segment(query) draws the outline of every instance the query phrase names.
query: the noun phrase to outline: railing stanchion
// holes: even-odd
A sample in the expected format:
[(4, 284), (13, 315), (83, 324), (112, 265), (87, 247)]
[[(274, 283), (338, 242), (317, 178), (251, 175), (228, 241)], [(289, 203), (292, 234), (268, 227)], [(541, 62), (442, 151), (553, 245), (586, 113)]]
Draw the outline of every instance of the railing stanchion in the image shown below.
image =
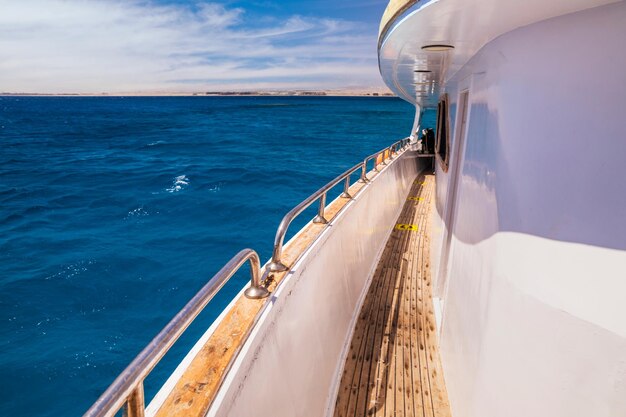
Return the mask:
[(326, 192), (324, 192), (321, 196), (319, 200), (319, 204), (318, 213), (313, 220), (313, 223), (321, 224), (325, 224), (329, 222), (327, 220), (324, 216), (326, 201)]
[(343, 198), (351, 199), (352, 197), (349, 192), (350, 184), (350, 175), (348, 175), (345, 180), (344, 183), (344, 189), (340, 197)]
[(269, 290), (261, 284), (260, 259), (257, 257), (250, 257), (250, 267), (251, 285), (244, 291), (245, 297), (252, 299), (261, 299), (267, 297), (269, 294)]
[(134, 389), (128, 398), (124, 406), (123, 413), (123, 417), (144, 417), (145, 415), (144, 391), (143, 386), (143, 382), (140, 382), (138, 386)]
[(368, 159), (365, 159), (362, 166), (361, 171), (361, 175), (359, 181), (360, 182), (365, 183), (369, 182), (369, 181), (367, 177), (367, 163)]
[(364, 162), (356, 165), (340, 175), (303, 201), (284, 216), (280, 223), (275, 236), (274, 247), (271, 260), (267, 267), (270, 272), (281, 272), (289, 270), (289, 267), (282, 262), (282, 253), (283, 245), (286, 233), (289, 226), (295, 217), (302, 213), (304, 210), (315, 202), (319, 200), (319, 205), (318, 212), (312, 223), (323, 224), (329, 223), (325, 217), (325, 211), (327, 192), (344, 180), (344, 190), (349, 196), (350, 177), (353, 173), (363, 168)]

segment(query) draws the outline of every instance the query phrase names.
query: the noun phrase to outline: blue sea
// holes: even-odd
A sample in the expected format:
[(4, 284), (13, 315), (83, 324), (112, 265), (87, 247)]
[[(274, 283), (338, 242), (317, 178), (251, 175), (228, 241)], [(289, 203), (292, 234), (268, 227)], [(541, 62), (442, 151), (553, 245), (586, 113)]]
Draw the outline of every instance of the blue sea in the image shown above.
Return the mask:
[[(315, 190), (363, 158), (410, 133), (415, 108), (397, 98), (270, 97), (28, 97), (0, 96), (0, 416), (81, 416), (134, 357), (225, 262), (245, 246), (257, 249), (264, 263), (269, 257), (276, 228), (283, 215)], [(232, 279), (146, 381), (146, 395), (150, 398), (192, 345), (249, 278), (247, 269)], [(291, 234), (298, 230), (314, 213), (310, 210), (293, 224)]]

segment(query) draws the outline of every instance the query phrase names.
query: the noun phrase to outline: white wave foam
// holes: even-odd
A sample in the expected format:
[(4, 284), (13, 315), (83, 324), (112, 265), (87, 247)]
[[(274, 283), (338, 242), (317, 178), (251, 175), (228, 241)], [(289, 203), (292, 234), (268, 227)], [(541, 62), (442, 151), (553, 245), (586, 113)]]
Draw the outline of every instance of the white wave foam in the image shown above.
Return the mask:
[(143, 207), (145, 206), (141, 206), (128, 212), (125, 218), (126, 219), (147, 217), (151, 214)]
[(171, 187), (165, 190), (171, 193), (172, 193), (180, 191), (184, 188), (189, 184), (189, 180), (185, 175), (181, 175), (176, 177), (175, 177)]
[(62, 266), (60, 271), (44, 278), (44, 280), (54, 280), (58, 279), (69, 280), (75, 277), (88, 270), (90, 266), (97, 262), (94, 260), (82, 260), (75, 263), (63, 266)]

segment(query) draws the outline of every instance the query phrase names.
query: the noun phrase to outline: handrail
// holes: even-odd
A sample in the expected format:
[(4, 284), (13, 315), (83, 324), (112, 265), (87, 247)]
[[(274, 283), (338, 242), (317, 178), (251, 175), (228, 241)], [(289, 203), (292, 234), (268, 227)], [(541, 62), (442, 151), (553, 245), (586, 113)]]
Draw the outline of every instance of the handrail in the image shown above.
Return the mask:
[(144, 417), (145, 411), (143, 381), (181, 335), (224, 285), (246, 262), (250, 260), (251, 274), (251, 286), (244, 292), (247, 298), (258, 299), (267, 297), (270, 293), (262, 284), (260, 280), (260, 260), (258, 255), (253, 249), (244, 249), (237, 254), (218, 272), (209, 281), (141, 352), (115, 380), (84, 415), (84, 417), (112, 417), (118, 412), (120, 408), (124, 407), (124, 417)]
[[(364, 159), (363, 164), (361, 175), (360, 182), (365, 183), (369, 182), (367, 175), (367, 163), (371, 160), (376, 158), (382, 154), (384, 158), (385, 151), (389, 150), (390, 159), (392, 159), (392, 148), (399, 144), (399, 149), (396, 147), (395, 152), (403, 148), (410, 143), (410, 137), (407, 137), (396, 142), (389, 147), (381, 150), (375, 153), (370, 155)], [(378, 168), (375, 164), (374, 171), (379, 172)], [(383, 159), (382, 165), (386, 165)]]
[[(375, 160), (378, 156), (382, 154), (384, 155), (384, 150), (381, 150), (365, 158), (363, 162), (364, 164), (364, 168), (362, 171), (361, 178), (362, 182), (369, 182), (369, 181), (366, 176), (366, 168), (367, 162), (368, 162), (373, 159)], [(378, 172), (378, 168), (376, 163), (375, 162), (374, 171)]]
[[(351, 174), (361, 168), (360, 182), (368, 182), (366, 174), (366, 165), (368, 161), (382, 154), (383, 158), (382, 164), (386, 164), (384, 160), (384, 155), (388, 150), (388, 158), (393, 159), (393, 149), (397, 151), (405, 146), (408, 142), (408, 138), (405, 138), (380, 151), (365, 158), (363, 162), (359, 163), (331, 181), (317, 191), (299, 204), (285, 215), (279, 224), (274, 242), (272, 257), (267, 269), (272, 272), (283, 272), (290, 269), (282, 262), (282, 250), (287, 230), (292, 221), (307, 208), (317, 200), (319, 199), (319, 206), (318, 213), (313, 220), (313, 223), (327, 223), (324, 213), (326, 201), (326, 195), (329, 190), (345, 179), (344, 191), (340, 197), (345, 198), (351, 198), (349, 191)], [(400, 144), (400, 148), (395, 147)]]
[(348, 192), (349, 188), (349, 182), (351, 174), (361, 168), (364, 163), (361, 162), (343, 173), (325, 185), (307, 198), (286, 214), (280, 222), (275, 238), (272, 259), (268, 266), (269, 270), (273, 272), (280, 272), (290, 269), (281, 262), (282, 248), (287, 230), (292, 221), (307, 208), (312, 204), (319, 199), (319, 204), (318, 213), (313, 220), (314, 223), (320, 223), (325, 224), (327, 221), (324, 216), (326, 197), (327, 192), (345, 179), (344, 192), (340, 197), (347, 198), (351, 198)]

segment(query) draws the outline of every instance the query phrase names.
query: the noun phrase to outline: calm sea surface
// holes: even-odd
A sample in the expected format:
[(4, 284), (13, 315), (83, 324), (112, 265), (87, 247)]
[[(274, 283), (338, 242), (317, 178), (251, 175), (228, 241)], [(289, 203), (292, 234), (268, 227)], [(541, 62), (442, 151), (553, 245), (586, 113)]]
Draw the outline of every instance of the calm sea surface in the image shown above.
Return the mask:
[[(264, 262), (269, 257), (276, 228), (283, 215), (320, 186), (363, 158), (409, 133), (413, 118), (413, 107), (395, 98), (283, 98), (267, 97), (106, 98), (0, 97), (0, 416), (80, 416), (145, 345), (226, 261), (245, 246), (258, 250)], [(200, 335), (248, 279), (247, 270), (235, 276), (146, 381), (147, 396), (151, 396)], [(312, 210), (293, 224), (293, 233), (313, 215)]]

